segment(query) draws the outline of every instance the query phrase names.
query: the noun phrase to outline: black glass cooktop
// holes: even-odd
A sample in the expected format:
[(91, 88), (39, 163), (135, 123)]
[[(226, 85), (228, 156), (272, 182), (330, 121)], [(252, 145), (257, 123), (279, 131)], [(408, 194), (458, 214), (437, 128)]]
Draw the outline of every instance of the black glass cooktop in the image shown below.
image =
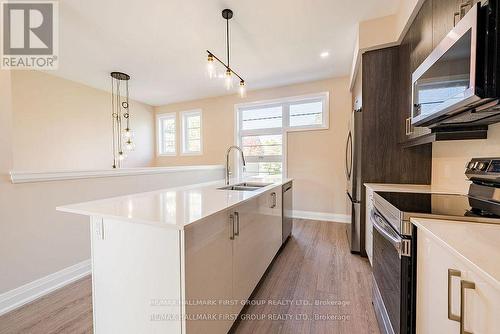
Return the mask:
[(376, 193), (401, 211), (409, 213), (417, 213), (448, 216), (477, 216), (493, 218), (500, 218), (500, 204), (494, 204), (464, 195), (423, 193), (380, 192)]

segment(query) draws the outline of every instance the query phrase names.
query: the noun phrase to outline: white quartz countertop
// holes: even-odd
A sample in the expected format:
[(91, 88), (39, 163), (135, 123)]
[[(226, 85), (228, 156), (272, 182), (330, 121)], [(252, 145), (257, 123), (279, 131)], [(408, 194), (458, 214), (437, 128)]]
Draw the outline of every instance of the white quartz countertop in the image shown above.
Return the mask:
[(220, 190), (216, 188), (225, 186), (224, 180), (210, 182), (129, 195), (81, 203), (59, 206), (55, 210), (71, 213), (113, 219), (124, 220), (137, 223), (150, 224), (165, 227), (181, 229), (192, 223), (232, 207), (256, 197), (269, 190), (293, 180), (289, 178), (270, 176), (268, 177), (254, 177), (242, 179), (231, 179), (230, 184), (245, 182), (270, 183), (269, 185), (253, 191)]
[(364, 185), (374, 191), (395, 192), (409, 192), (430, 193), (434, 193), (457, 194), (462, 194), (454, 190), (447, 189), (436, 187), (429, 185), (402, 184), (395, 184), (373, 183), (365, 183)]
[(418, 229), (422, 230), (463, 260), (476, 268), (478, 272), (500, 290), (500, 225), (496, 224), (487, 224), (441, 220), (412, 218), (411, 221)]

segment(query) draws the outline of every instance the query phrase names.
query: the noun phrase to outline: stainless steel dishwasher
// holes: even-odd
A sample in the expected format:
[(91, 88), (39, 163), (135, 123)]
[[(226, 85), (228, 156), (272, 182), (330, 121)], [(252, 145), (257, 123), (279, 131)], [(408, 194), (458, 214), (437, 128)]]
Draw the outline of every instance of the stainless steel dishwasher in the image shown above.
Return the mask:
[(283, 201), (282, 210), (282, 243), (284, 243), (291, 234), (293, 223), (293, 217), (292, 219), (293, 211), (293, 193), (292, 180), (282, 186), (282, 203)]

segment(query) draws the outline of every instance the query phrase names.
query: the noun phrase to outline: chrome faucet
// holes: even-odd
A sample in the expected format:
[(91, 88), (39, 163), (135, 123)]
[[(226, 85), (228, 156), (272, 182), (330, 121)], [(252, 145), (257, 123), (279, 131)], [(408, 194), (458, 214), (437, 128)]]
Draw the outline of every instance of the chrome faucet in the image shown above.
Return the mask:
[(233, 145), (228, 148), (226, 152), (226, 161), (225, 170), (226, 168), (225, 175), (225, 181), (226, 185), (229, 185), (230, 172), (229, 161), (229, 155), (232, 149), (236, 149), (240, 151), (241, 157), (243, 164), (243, 166), (246, 166), (246, 163), (243, 151), (239, 146)]

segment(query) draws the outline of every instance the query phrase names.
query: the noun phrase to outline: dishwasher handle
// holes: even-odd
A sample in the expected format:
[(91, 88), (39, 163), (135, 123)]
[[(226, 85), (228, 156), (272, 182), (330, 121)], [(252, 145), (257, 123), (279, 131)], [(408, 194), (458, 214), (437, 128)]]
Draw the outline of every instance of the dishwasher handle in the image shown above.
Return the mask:
[(374, 228), (400, 252), (402, 242), (402, 238), (393, 230), (389, 223), (387, 223), (385, 219), (379, 214), (375, 211), (373, 211), (373, 221), (372, 223)]

